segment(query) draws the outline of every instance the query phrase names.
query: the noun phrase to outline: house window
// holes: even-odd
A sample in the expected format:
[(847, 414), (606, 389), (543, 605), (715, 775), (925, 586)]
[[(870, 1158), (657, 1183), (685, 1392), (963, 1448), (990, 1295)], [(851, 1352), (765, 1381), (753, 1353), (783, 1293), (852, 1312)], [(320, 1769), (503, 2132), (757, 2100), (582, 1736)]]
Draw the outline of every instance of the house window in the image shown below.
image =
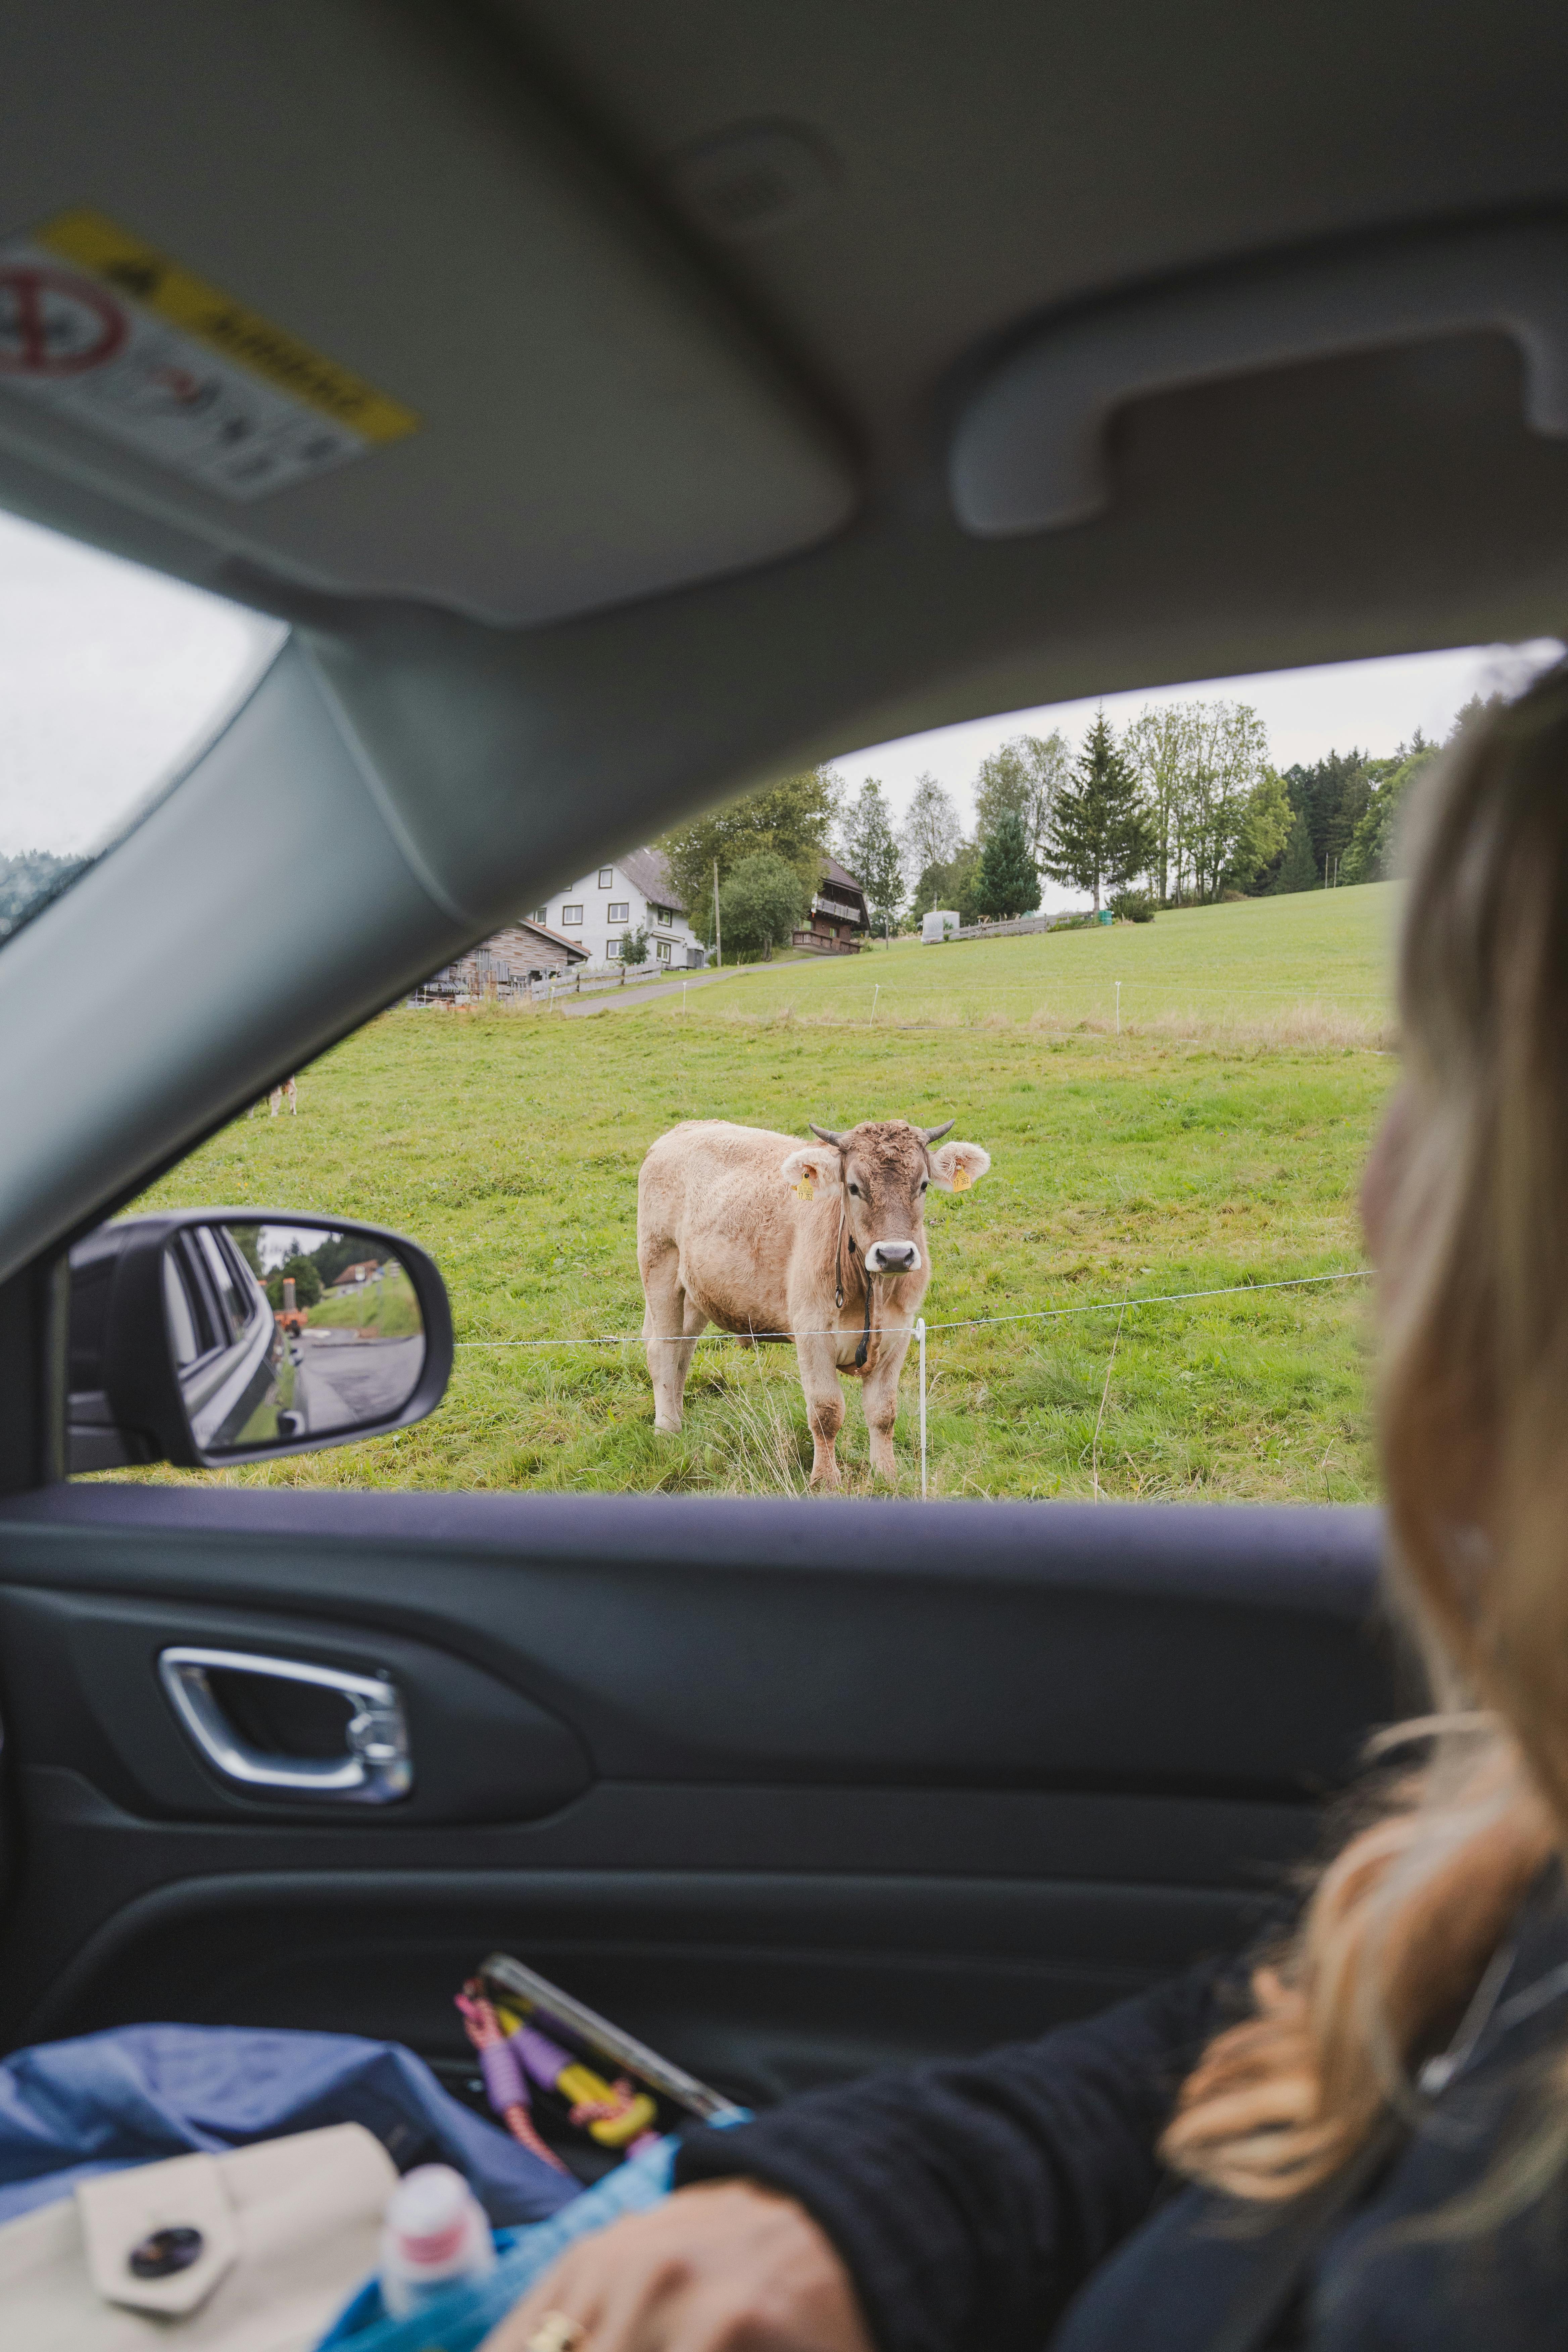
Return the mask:
[(629, 902), (612, 902), (607, 908), (607, 919), (612, 922), (626, 922), (629, 920)]
[(657, 958), (659, 961), (668, 963), (671, 961), (672, 942), (663, 940), (659, 940), (655, 942)]
[(563, 905), (562, 909), (561, 923), (563, 928), (581, 927), (584, 920), (584, 908), (580, 905)]
[(623, 941), (618, 938), (607, 940), (605, 951), (606, 961), (621, 961)]
[(546, 923), (548, 919), (548, 908), (541, 907), (531, 912), (528, 919), (540, 923)]
[(614, 877), (613, 868), (600, 868), (598, 872), (598, 887), (602, 889), (607, 889), (613, 887)]
[(672, 920), (671, 910), (665, 907), (655, 905), (649, 908), (656, 925), (665, 928), (668, 928)]

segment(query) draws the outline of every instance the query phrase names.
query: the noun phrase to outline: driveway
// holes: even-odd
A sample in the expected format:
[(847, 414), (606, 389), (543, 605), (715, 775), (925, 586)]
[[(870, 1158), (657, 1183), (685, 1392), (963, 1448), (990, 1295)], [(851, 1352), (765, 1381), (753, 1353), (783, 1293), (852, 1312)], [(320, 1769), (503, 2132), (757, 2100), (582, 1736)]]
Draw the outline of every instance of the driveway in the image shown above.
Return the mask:
[(694, 990), (747, 977), (754, 967), (741, 967), (736, 970), (691, 974), (686, 979), (658, 984), (644, 983), (626, 988), (611, 987), (599, 994), (557, 998), (554, 1009), (568, 1017), (584, 1017), (605, 1011), (629, 1012), (652, 1001), (679, 993), (682, 986)]

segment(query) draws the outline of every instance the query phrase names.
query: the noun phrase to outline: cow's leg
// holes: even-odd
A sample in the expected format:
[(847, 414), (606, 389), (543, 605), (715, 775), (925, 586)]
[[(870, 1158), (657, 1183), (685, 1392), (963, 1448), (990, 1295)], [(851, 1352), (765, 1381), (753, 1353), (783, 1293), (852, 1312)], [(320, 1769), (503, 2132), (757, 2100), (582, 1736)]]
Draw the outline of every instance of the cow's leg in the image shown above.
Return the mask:
[(672, 1245), (643, 1257), (639, 1264), (646, 1300), (643, 1333), (655, 1399), (655, 1430), (662, 1433), (679, 1433), (682, 1427), (684, 1387), (698, 1338), (709, 1319), (691, 1304), (680, 1281), (679, 1251)]
[(872, 1472), (892, 1485), (898, 1482), (892, 1438), (898, 1406), (899, 1380), (910, 1343), (907, 1334), (890, 1339), (879, 1335), (877, 1361), (863, 1377), (862, 1399), (868, 1436)]
[(836, 1361), (836, 1343), (832, 1339), (805, 1338), (796, 1340), (800, 1374), (814, 1446), (814, 1457), (809, 1484), (837, 1486), (839, 1482), (835, 1446), (847, 1412)]

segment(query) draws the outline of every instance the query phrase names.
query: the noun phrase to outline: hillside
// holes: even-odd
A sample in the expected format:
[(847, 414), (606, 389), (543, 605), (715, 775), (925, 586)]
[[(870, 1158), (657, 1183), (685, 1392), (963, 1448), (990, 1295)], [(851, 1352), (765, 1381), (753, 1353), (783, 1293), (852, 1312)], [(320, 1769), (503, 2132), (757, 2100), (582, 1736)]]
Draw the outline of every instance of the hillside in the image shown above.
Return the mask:
[(1401, 886), (1384, 883), (1163, 913), (1153, 922), (927, 947), (909, 939), (846, 958), (790, 960), (754, 971), (735, 987), (692, 992), (687, 1012), (691, 1019), (775, 1017), (787, 1011), (799, 1020), (867, 1021), (876, 991), (876, 1019), (891, 1024), (1020, 1024), (1055, 1027), (1115, 1027), (1118, 981), (1123, 1029), (1190, 1025), (1253, 1028), (1289, 1025), (1309, 1009), (1352, 1042), (1375, 1042), (1386, 1024), (1390, 1002), (1388, 969)]

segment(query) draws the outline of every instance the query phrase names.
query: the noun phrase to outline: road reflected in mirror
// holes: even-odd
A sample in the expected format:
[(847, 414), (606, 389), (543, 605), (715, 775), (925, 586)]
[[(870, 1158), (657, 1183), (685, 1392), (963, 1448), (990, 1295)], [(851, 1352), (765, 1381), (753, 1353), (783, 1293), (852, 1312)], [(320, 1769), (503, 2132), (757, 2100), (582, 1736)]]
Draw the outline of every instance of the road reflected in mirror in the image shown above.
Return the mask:
[(376, 1426), (402, 1410), (419, 1382), (426, 1352), (419, 1304), (408, 1275), (386, 1245), (361, 1230), (300, 1224), (236, 1223), (186, 1229), (172, 1240), (165, 1260), (165, 1296), (171, 1339), (194, 1436), (204, 1452), (240, 1452)]

